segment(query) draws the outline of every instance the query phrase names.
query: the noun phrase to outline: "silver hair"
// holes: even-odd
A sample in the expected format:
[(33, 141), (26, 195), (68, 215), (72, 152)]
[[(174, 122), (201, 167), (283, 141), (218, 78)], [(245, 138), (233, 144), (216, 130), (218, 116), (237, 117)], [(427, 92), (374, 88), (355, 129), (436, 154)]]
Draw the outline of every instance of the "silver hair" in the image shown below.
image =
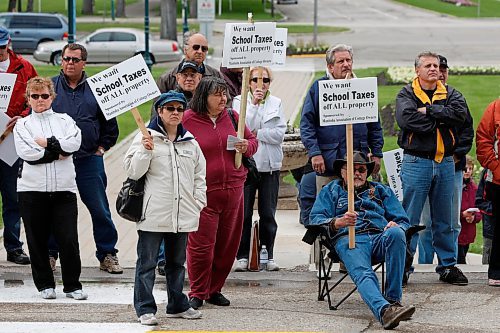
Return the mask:
[(438, 54), (430, 51), (426, 51), (420, 53), (416, 56), (414, 66), (415, 64), (415, 68), (420, 67), (422, 63), (422, 59), (420, 58), (427, 57), (433, 57), (437, 59), (439, 64), (439, 58)]
[(351, 46), (344, 44), (339, 44), (329, 48), (326, 53), (326, 60), (327, 64), (334, 64), (335, 62), (335, 52), (341, 52), (345, 51), (349, 52), (352, 60), (353, 56), (353, 50)]

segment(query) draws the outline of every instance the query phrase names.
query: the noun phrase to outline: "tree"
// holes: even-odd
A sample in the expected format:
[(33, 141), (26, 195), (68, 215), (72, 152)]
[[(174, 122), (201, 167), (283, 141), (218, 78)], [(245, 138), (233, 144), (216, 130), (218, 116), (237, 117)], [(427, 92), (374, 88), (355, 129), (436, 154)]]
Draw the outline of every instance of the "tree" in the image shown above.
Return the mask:
[(8, 5), (8, 7), (7, 12), (11, 12), (15, 11), (16, 7), (17, 0), (9, 0)]
[(26, 12), (33, 12), (34, 1), (32, 0), (28, 0), (26, 10)]
[(82, 14), (85, 15), (92, 15), (94, 14), (93, 10), (94, 4), (94, 0), (83, 0), (82, 9)]
[(126, 17), (125, 8), (125, 0), (117, 0), (116, 7), (116, 17)]
[(176, 0), (161, 0), (161, 5), (160, 9), (161, 15), (160, 38), (165, 39), (177, 40), (177, 29), (176, 31), (177, 26), (176, 22), (177, 10)]

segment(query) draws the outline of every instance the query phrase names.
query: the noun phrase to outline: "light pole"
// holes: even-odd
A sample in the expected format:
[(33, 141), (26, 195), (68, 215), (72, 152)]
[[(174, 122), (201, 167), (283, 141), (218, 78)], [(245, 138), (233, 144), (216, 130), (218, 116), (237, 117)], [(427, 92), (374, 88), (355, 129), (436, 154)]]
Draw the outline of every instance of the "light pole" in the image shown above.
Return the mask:
[(150, 70), (151, 70), (153, 63), (150, 56), (149, 49), (149, 0), (145, 0), (145, 4), (144, 23), (145, 43), (145, 52), (143, 55), (145, 62)]
[(313, 29), (314, 27), (313, 34), (313, 45), (316, 46), (317, 46), (317, 36), (318, 32), (317, 21), (318, 3), (318, 0), (314, 0), (314, 24)]
[(188, 4), (187, 0), (183, 0), (183, 5), (182, 9), (183, 15), (183, 35), (187, 32), (189, 31), (188, 20)]
[(68, 43), (75, 43), (76, 23), (76, 6), (75, 1), (77, 0), (68, 0)]

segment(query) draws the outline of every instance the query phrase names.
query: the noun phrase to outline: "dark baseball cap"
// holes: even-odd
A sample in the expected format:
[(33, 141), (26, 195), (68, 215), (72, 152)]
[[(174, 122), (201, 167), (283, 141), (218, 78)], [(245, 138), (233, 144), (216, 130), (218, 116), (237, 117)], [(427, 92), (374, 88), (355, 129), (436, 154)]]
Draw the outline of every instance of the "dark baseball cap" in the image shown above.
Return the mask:
[(448, 64), (447, 63), (447, 58), (441, 55), (438, 55), (439, 59), (439, 66), (442, 67), (449, 68)]
[(1, 26), (0, 27), (0, 46), (3, 46), (8, 44), (10, 40), (10, 35), (8, 31), (5, 27)]
[(181, 73), (187, 69), (192, 69), (198, 73), (200, 73), (200, 69), (198, 65), (194, 62), (190, 61), (184, 61), (180, 63), (178, 67), (178, 73)]

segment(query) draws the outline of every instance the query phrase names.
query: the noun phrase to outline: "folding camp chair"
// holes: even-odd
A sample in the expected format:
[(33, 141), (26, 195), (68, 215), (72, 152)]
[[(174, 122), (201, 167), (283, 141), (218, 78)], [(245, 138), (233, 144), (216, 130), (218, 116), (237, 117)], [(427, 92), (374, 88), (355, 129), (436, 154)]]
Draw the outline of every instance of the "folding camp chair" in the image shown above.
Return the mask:
[[(327, 297), (328, 305), (330, 310), (337, 310), (340, 305), (344, 302), (357, 290), (357, 286), (355, 286), (333, 306), (332, 302), (332, 291), (348, 276), (348, 272), (340, 272), (338, 278), (332, 283), (329, 281), (332, 270), (333, 263), (339, 263), (340, 261), (338, 256), (335, 250), (332, 246), (325, 226), (309, 226), (302, 240), (312, 246), (317, 239), (320, 247), (320, 255), (318, 269), (318, 300), (322, 301)], [(385, 271), (384, 262), (373, 262), (373, 270), (376, 272), (380, 270), (381, 276), (381, 289), (383, 294), (385, 291)], [(421, 226), (412, 226), (407, 230), (406, 235), (407, 244), (413, 235), (417, 232), (425, 228)], [(405, 268), (408, 263), (410, 255), (412, 260), (413, 258), (408, 246), (407, 246), (406, 251), (407, 261), (406, 259)], [(326, 257), (322, 255), (326, 249), (328, 260), (326, 260)]]

